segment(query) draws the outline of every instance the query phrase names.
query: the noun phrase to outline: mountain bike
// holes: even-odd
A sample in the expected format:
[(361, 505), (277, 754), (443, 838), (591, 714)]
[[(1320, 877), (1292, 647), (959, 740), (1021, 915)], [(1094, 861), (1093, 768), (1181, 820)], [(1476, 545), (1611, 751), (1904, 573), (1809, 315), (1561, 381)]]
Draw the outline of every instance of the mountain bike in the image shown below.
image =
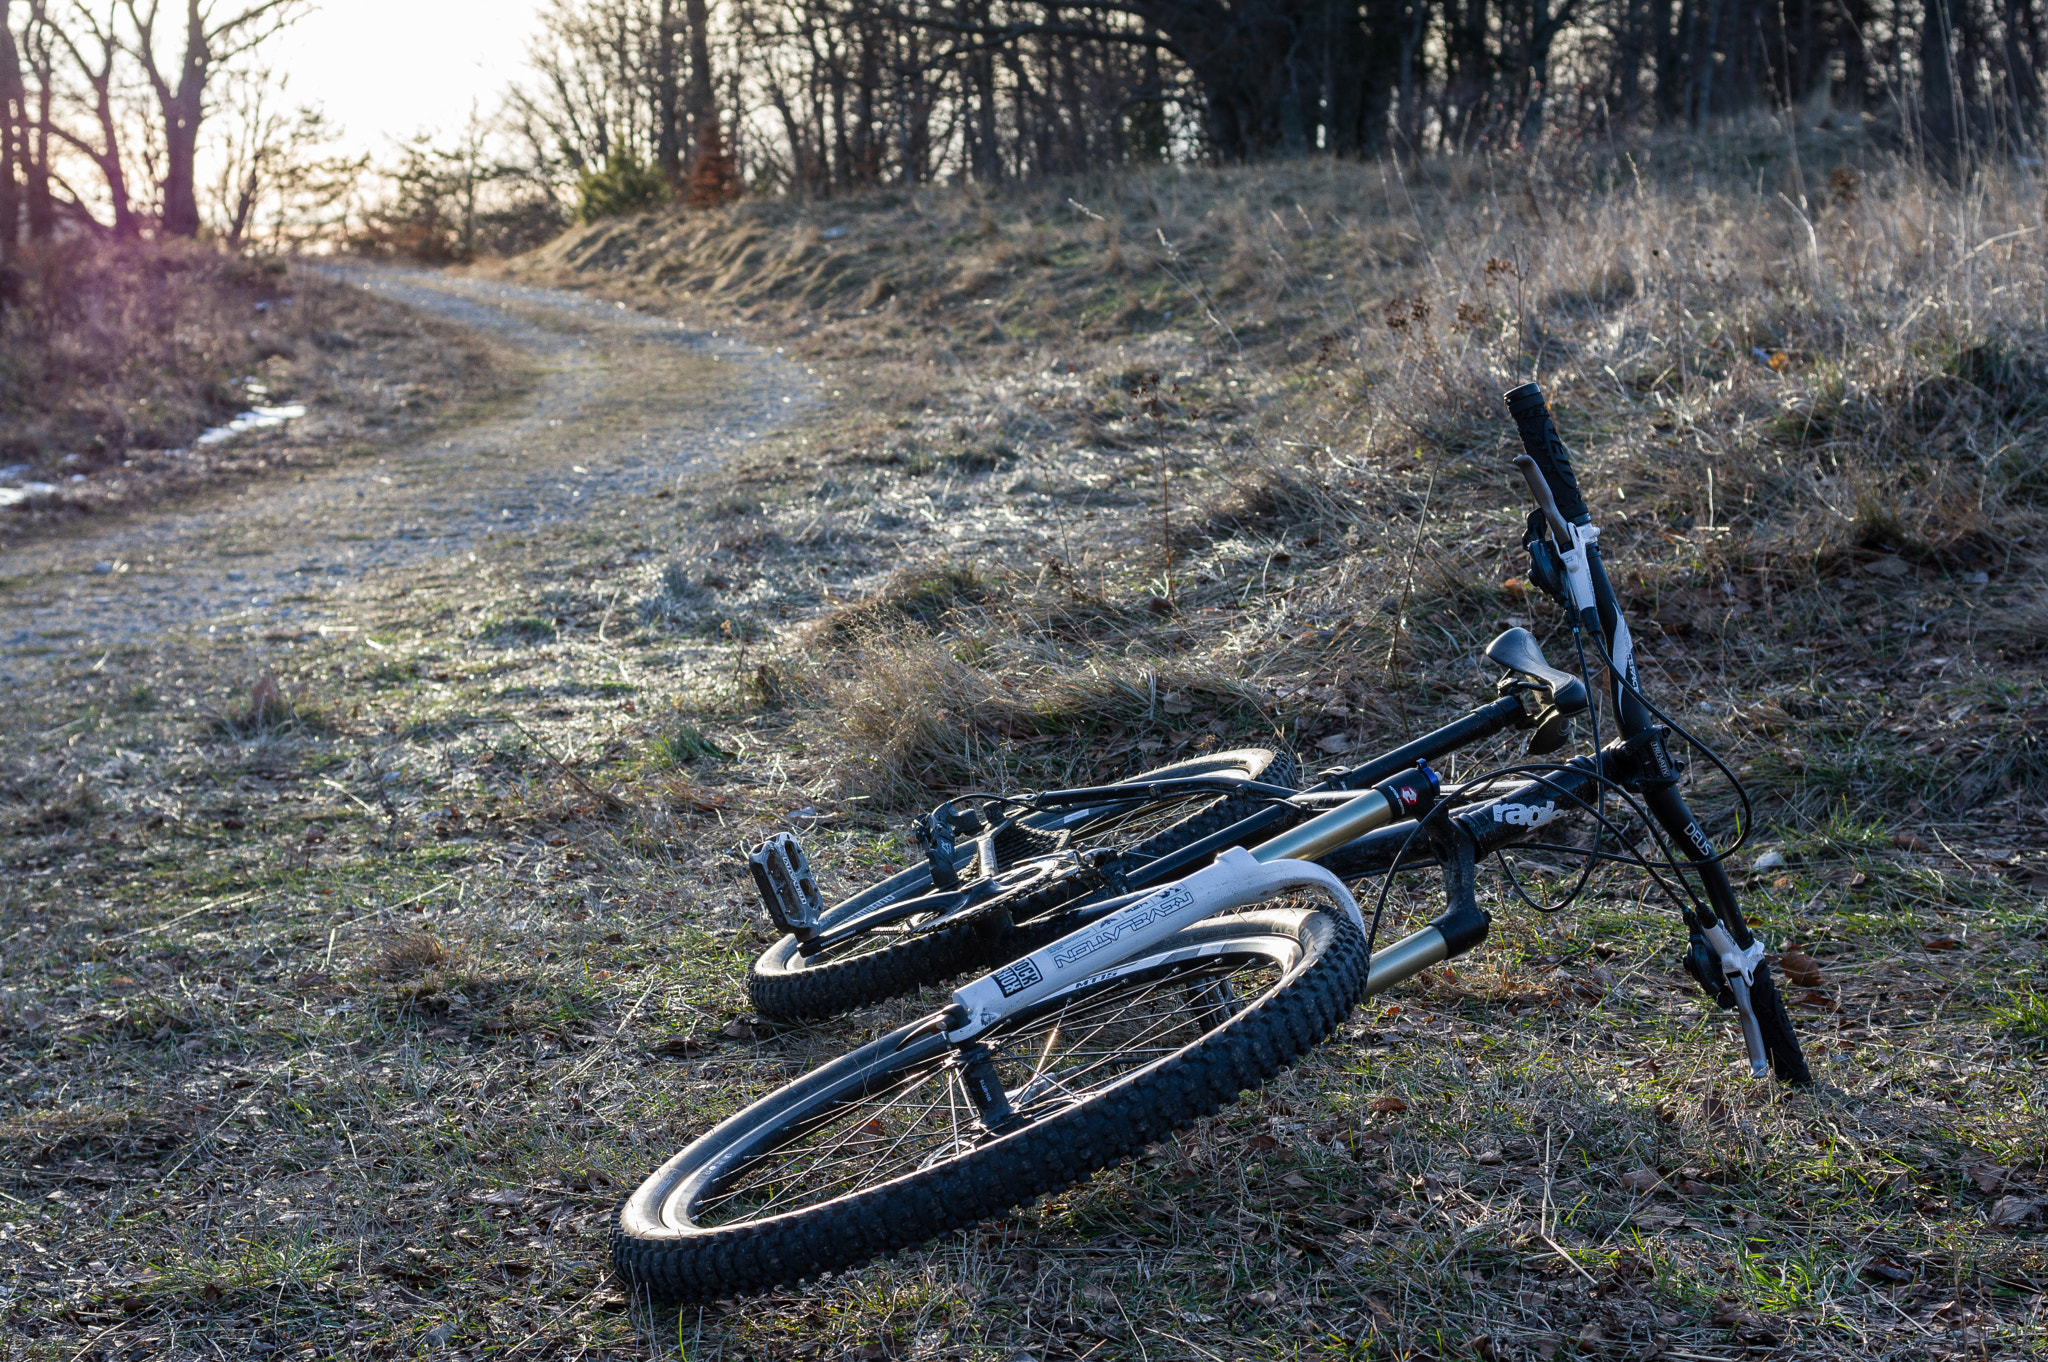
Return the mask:
[[(1683, 964), (1713, 999), (1736, 1012), (1752, 1076), (1809, 1082), (1804, 1056), (1716, 851), (1681, 795), (1671, 736), (1703, 748), (1642, 695), (1630, 635), (1598, 552), (1598, 537), (1540, 389), (1530, 383), (1506, 395), (1526, 452), (1517, 459), (1537, 506), (1524, 539), (1536, 584), (1567, 607), (1575, 642), (1599, 655), (1618, 732), (1592, 750), (1567, 762), (1525, 762), (1445, 786), (1426, 765), (1327, 808), (1254, 848), (1225, 847), (1209, 862), (958, 988), (945, 1006), (819, 1066), (722, 1122), (663, 1164), (623, 1204), (612, 1247), (613, 1266), (626, 1282), (663, 1299), (696, 1300), (741, 1295), (853, 1267), (1062, 1189), (1136, 1153), (1264, 1083), (1320, 1043), (1359, 1002), (1483, 942), (1492, 919), (1476, 902), (1476, 865), (1576, 812), (1591, 817), (1596, 835), (1574, 853), (1637, 866), (1677, 905), (1689, 936)], [(1396, 871), (1441, 866), (1448, 908), (1430, 924), (1376, 953), (1375, 938)], [(1368, 920), (1344, 879), (1378, 872), (1379, 898)], [(1639, 820), (1651, 853), (1634, 845), (1609, 808)]]
[(915, 821), (912, 838), (924, 853), (922, 861), (827, 909), (805, 852), (794, 834), (776, 833), (749, 855), (751, 873), (767, 913), (784, 934), (753, 963), (746, 983), (756, 1012), (774, 1020), (827, 1017), (1015, 958), (1133, 900), (1140, 893), (1198, 868), (1224, 848), (1259, 843), (1286, 830), (1315, 810), (1512, 729), (1528, 730), (1528, 754), (1546, 755), (1566, 743), (1569, 720), (1587, 707), (1587, 691), (1579, 678), (1550, 666), (1533, 634), (1513, 627), (1488, 644), (1483, 655), (1502, 669), (1496, 699), (1407, 744), (1347, 769), (1332, 770), (1306, 791), (1296, 791), (1296, 762), (1287, 752), (1252, 747), (1181, 761), (1114, 784), (1003, 795), (958, 796)]

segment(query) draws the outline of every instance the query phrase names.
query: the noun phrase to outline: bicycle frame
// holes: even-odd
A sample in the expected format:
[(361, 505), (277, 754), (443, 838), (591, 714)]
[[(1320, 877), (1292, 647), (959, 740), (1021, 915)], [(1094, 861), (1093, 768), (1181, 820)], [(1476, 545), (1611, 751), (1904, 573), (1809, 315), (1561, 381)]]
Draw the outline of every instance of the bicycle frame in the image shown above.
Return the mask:
[[(1227, 848), (1208, 866), (1156, 890), (957, 990), (942, 1017), (948, 1039), (964, 1043), (1006, 1014), (1083, 984), (1114, 976), (1114, 963), (1139, 955), (1190, 924), (1265, 900), (1287, 889), (1313, 887), (1328, 893), (1364, 934), (1362, 912), (1341, 879), (1309, 859), (1414, 812), (1425, 813), (1438, 797), (1435, 776), (1423, 765), (1414, 775), (1394, 778), (1254, 849)], [(1387, 950), (1385, 987), (1477, 943), (1485, 934), (1487, 920), (1480, 913), (1477, 925), (1436, 923)], [(1454, 903), (1451, 917), (1465, 905)]]
[[(1619, 735), (1608, 748), (1467, 810), (1450, 814), (1424, 844), (1429, 856), (1444, 866), (1449, 910), (1427, 927), (1372, 957), (1364, 993), (1368, 997), (1483, 941), (1491, 919), (1477, 908), (1472, 878), (1477, 856), (1526, 836), (1558, 815), (1558, 800), (1583, 806), (1609, 784), (1639, 793), (1652, 817), (1696, 859), (1688, 864), (1704, 889), (1710, 913), (1680, 905), (1692, 942), (1685, 965), (1711, 996), (1736, 1008), (1753, 1078), (1763, 1078), (1772, 1067), (1750, 992), (1765, 949), (1747, 928), (1718, 854), (1676, 788), (1678, 769), (1640, 691), (1632, 636), (1599, 555), (1598, 532), (1578, 492), (1570, 461), (1537, 384), (1526, 384), (1506, 396), (1527, 453), (1516, 459), (1538, 508), (1524, 544), (1532, 554), (1532, 578), (1570, 610), (1574, 635), (1592, 639), (1604, 654)], [(1323, 855), (1352, 870), (1399, 868), (1427, 823), (1391, 828), (1401, 813), (1382, 787), (1263, 843), (1255, 851), (1225, 850), (1208, 866), (1101, 916), (1038, 951), (959, 989), (938, 1020), (949, 1041), (964, 1043), (1009, 1012), (1113, 974), (1116, 960), (1135, 958), (1191, 924), (1297, 887), (1320, 888), (1364, 931), (1359, 907), (1332, 868), (1308, 862)], [(1805, 1065), (1793, 1053), (1780, 1069), (1791, 1082), (1806, 1081)]]
[[(1210, 775), (1046, 791), (1028, 796), (1039, 828), (1050, 828), (1103, 816), (1122, 805), (1153, 802), (1173, 794), (1264, 792), (1275, 802), (1229, 826), (1152, 861), (1123, 869), (1115, 877), (1118, 893), (1085, 909), (1093, 917), (1102, 917), (1129, 902), (1129, 894), (1172, 881), (1227, 847), (1249, 843), (1303, 816), (1301, 797), (1351, 793), (1509, 730), (1542, 726), (1546, 712), (1566, 718), (1583, 708), (1584, 693), (1577, 680), (1541, 667), (1540, 651), (1524, 631), (1512, 629), (1489, 645), (1488, 656), (1516, 654), (1519, 664), (1509, 670), (1549, 679), (1547, 692), (1518, 681), (1503, 695), (1420, 737), (1360, 765), (1333, 773), (1307, 791), (1284, 789), (1237, 777)], [(927, 866), (914, 866), (821, 915), (801, 948), (807, 954), (825, 950), (838, 941), (916, 914), (936, 914), (933, 923), (1012, 888), (997, 881), (1011, 869), (995, 865), (992, 827), (949, 857), (955, 871), (973, 861), (978, 847), (987, 870), (979, 880), (935, 890)], [(1053, 821), (1045, 816), (1063, 808), (1068, 811)], [(1525, 649), (1537, 653), (1537, 663), (1529, 663)]]

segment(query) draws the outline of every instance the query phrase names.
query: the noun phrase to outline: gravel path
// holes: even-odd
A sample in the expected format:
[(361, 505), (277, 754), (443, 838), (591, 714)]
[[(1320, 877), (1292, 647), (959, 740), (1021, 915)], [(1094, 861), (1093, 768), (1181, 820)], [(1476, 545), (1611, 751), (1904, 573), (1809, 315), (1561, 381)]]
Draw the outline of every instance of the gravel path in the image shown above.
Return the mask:
[(817, 384), (800, 365), (760, 349), (572, 293), (418, 271), (334, 266), (330, 272), (412, 307), (473, 328), (526, 357), (539, 373), (534, 387), (501, 412), (470, 425), (294, 480), (258, 481), (195, 503), (84, 527), (80, 534), (0, 552), (0, 682), (25, 682), (64, 656), (145, 642), (169, 631), (322, 632), (345, 627), (352, 591), (424, 560), (452, 558), (490, 537), (609, 514), (620, 499), (686, 483), (727, 453), (815, 408)]

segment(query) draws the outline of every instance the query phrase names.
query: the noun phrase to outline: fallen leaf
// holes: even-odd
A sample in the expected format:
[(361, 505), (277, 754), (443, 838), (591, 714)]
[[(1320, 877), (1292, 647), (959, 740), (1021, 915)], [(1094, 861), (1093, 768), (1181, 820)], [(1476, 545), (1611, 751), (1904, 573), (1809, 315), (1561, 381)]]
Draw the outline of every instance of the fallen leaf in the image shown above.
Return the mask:
[(1409, 1110), (1408, 1104), (1400, 1098), (1389, 1096), (1384, 1096), (1370, 1101), (1369, 1110), (1375, 1113), (1388, 1114), (1405, 1112)]
[(1738, 1300), (1723, 1297), (1709, 1314), (1709, 1322), (1727, 1329), (1744, 1343), (1768, 1343), (1777, 1341), (1777, 1333), (1762, 1317)]
[(1475, 1161), (1478, 1165), (1489, 1166), (1501, 1165), (1504, 1161), (1504, 1154), (1499, 1148), (1493, 1147), (1483, 1148), (1476, 1156)]
[(1638, 1169), (1621, 1174), (1620, 1179), (1623, 1186), (1632, 1192), (1641, 1195), (1653, 1193), (1661, 1187), (1664, 1181), (1663, 1176), (1651, 1170), (1645, 1169)]
[(1929, 852), (1934, 849), (1925, 841), (1915, 834), (1908, 832), (1904, 832), (1893, 835), (1891, 839), (1892, 845), (1898, 848), (1914, 852)]
[(1701, 1114), (1703, 1119), (1711, 1123), (1720, 1124), (1727, 1124), (1732, 1119), (1732, 1109), (1728, 1103), (1716, 1094), (1710, 1093), (1701, 1100)]
[(700, 1053), (710, 1048), (707, 1042), (700, 1040), (693, 1036), (669, 1039), (653, 1047), (653, 1053), (673, 1057), (686, 1057)]
[(1814, 1006), (1824, 1011), (1839, 1011), (1839, 1005), (1833, 998), (1822, 992), (1810, 990), (1803, 993), (1794, 1000), (1796, 1005)]
[(1294, 1190), (1306, 1190), (1311, 1188), (1313, 1184), (1299, 1173), (1289, 1172), (1281, 1179), (1282, 1185)]
[(1987, 1194), (1998, 1190), (2006, 1184), (2008, 1177), (2006, 1170), (1995, 1164), (1988, 1162), (1980, 1162), (1964, 1166), (1964, 1170), (1976, 1185), (1980, 1191)]
[(1543, 1362), (1550, 1362), (1562, 1348), (1564, 1340), (1560, 1335), (1548, 1334), (1538, 1336), (1532, 1340), (1534, 1350)]
[(1799, 950), (1787, 950), (1779, 958), (1780, 967), (1793, 985), (1808, 988), (1816, 988), (1822, 985), (1823, 978), (1817, 962), (1810, 956)]
[(1912, 1281), (1914, 1276), (1911, 1270), (1887, 1258), (1875, 1257), (1865, 1263), (1859, 1273), (1868, 1280), (1896, 1283)]
[(2017, 1196), (2006, 1196), (1994, 1205), (1990, 1214), (1990, 1221), (1993, 1225), (2008, 1227), (2020, 1225), (2032, 1218), (2040, 1208), (2039, 1203)]
[(1266, 1134), (1260, 1134), (1250, 1138), (1247, 1143), (1250, 1148), (1263, 1152), (1270, 1151), (1279, 1147), (1279, 1141), (1273, 1136)]
[(502, 1188), (487, 1192), (473, 1195), (472, 1200), (485, 1205), (514, 1208), (522, 1206), (528, 1201), (528, 1192), (522, 1188)]
[(731, 1040), (750, 1041), (757, 1038), (757, 1031), (745, 1018), (736, 1018), (722, 1027), (718, 1034), (723, 1038)]
[(1923, 941), (1924, 949), (1931, 951), (1948, 951), (1958, 949), (1962, 943), (1956, 939), (1945, 936), (1937, 936)]
[(1326, 736), (1316, 741), (1316, 746), (1320, 751), (1330, 754), (1341, 754), (1352, 750), (1356, 745), (1355, 740), (1347, 734), (1339, 733)]
[(718, 794), (687, 780), (678, 778), (669, 782), (667, 793), (669, 801), (677, 810), (688, 813), (717, 811), (730, 805), (729, 797)]
[(1253, 1305), (1265, 1308), (1270, 1308), (1278, 1304), (1280, 1298), (1278, 1292), (1269, 1289), (1248, 1293), (1244, 1298), (1247, 1304)]

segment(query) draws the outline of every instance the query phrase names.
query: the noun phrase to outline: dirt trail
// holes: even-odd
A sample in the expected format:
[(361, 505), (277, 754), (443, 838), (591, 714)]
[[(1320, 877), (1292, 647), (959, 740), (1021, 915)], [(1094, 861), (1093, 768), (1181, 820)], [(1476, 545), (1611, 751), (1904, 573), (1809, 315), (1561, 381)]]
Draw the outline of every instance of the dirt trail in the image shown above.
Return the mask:
[(434, 273), (357, 267), (332, 272), (408, 305), (481, 331), (535, 367), (538, 381), (507, 408), (469, 425), (293, 480), (261, 481), (175, 509), (126, 516), (77, 534), (0, 553), (0, 682), (21, 683), (67, 655), (122, 646), (177, 630), (346, 632), (351, 595), (371, 581), (425, 560), (459, 555), (486, 537), (609, 514), (620, 500), (684, 482), (728, 453), (814, 407), (817, 385), (802, 367), (775, 354), (576, 294)]

